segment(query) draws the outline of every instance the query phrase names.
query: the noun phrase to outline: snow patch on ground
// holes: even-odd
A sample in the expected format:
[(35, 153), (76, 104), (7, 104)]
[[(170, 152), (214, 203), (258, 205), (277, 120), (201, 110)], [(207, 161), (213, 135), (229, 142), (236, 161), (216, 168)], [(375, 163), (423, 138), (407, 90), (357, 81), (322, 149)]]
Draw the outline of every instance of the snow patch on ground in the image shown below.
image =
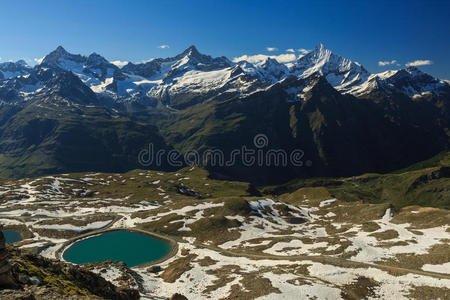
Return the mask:
[(41, 225), (33, 225), (34, 228), (43, 228), (47, 229), (64, 230), (76, 231), (77, 232), (96, 230), (105, 227), (111, 223), (113, 221), (109, 220), (107, 221), (99, 221), (95, 222), (82, 226), (77, 226), (70, 224), (61, 224)]
[(430, 264), (426, 264), (422, 266), (422, 270), (426, 271), (439, 273), (450, 274), (450, 262), (447, 262), (447, 263), (436, 265)]

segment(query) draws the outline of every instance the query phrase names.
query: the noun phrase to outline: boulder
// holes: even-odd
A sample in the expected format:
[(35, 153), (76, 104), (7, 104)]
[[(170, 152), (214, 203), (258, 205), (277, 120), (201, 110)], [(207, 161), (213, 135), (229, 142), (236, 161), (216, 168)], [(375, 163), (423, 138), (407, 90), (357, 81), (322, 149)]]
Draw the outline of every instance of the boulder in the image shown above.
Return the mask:
[(180, 293), (175, 293), (175, 295), (174, 293), (170, 299), (173, 300), (188, 300), (188, 298), (183, 295), (179, 294)]

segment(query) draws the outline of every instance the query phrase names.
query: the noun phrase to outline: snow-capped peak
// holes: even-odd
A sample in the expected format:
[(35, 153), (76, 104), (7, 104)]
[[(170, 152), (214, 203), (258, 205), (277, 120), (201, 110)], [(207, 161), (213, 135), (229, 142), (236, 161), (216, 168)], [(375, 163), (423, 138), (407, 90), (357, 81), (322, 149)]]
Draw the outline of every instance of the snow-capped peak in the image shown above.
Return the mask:
[(21, 66), (24, 67), (29, 67), (27, 63), (23, 60), (18, 60), (16, 63), (16, 64)]
[(70, 70), (70, 67), (76, 64), (81, 64), (87, 59), (80, 55), (75, 55), (68, 52), (61, 46), (59, 46), (53, 51), (45, 56), (40, 65), (44, 67), (48, 67), (59, 68), (65, 70)]
[(19, 76), (24, 76), (28, 75), (31, 71), (31, 67), (29, 67), (27, 63), (23, 60), (20, 60), (16, 62), (8, 62), (0, 63), (0, 80), (13, 78)]
[(319, 74), (325, 76), (328, 82), (335, 88), (342, 93), (350, 93), (357, 96), (367, 94), (376, 89), (382, 88), (385, 92), (390, 93), (399, 92), (411, 96), (420, 95), (427, 92), (439, 92), (439, 88), (446, 84), (414, 67), (410, 67), (400, 70), (392, 70), (376, 74), (371, 74), (360, 64), (351, 60), (333, 53), (320, 42), (311, 52), (298, 59), (294, 66), (290, 69), (291, 73), (301, 78), (306, 78), (313, 74)]
[[(403, 93), (410, 96), (420, 95), (426, 92), (441, 93), (443, 85), (448, 92), (448, 83), (434, 78), (414, 67), (371, 75), (358, 63), (334, 53), (319, 43), (313, 50), (298, 59), (291, 68), (271, 57), (255, 63), (244, 61), (233, 63), (225, 57), (213, 57), (201, 53), (192, 45), (174, 57), (153, 59), (144, 63), (134, 64), (130, 63), (120, 68), (95, 52), (87, 56), (70, 53), (60, 46), (43, 58), (42, 62), (33, 69), (27, 66), (24, 61), (0, 64), (0, 81), (11, 81), (8, 86), (15, 84), (11, 79), (15, 79), (21, 86), (20, 92), (29, 94), (42, 88), (49, 78), (62, 72), (69, 71), (78, 77), (84, 84), (101, 97), (121, 100), (131, 96), (135, 99), (162, 99), (174, 103), (177, 96), (188, 99), (193, 95), (214, 95), (213, 91), (247, 93), (263, 88), (269, 87), (288, 78), (306, 79), (311, 77), (324, 79), (340, 93), (350, 93), (356, 96), (363, 96), (374, 90), (390, 93)], [(309, 85), (304, 87), (309, 91)]]
[[(85, 56), (77, 54), (72, 54), (65, 50), (62, 46), (58, 46), (55, 50), (48, 54), (36, 68), (49, 68), (57, 73), (69, 71), (75, 75), (85, 84), (93, 90), (97, 92), (98, 91), (104, 92), (107, 86), (112, 82), (115, 75), (120, 76), (120, 71), (118, 67), (108, 61), (103, 57), (97, 53), (93, 53), (88, 56)], [(104, 87), (100, 89), (99, 86)]]
[(316, 45), (314, 49), (310, 53), (317, 57), (327, 57), (331, 56), (332, 52), (330, 50), (326, 49), (324, 45), (322, 43), (318, 43), (320, 44)]
[(365, 95), (370, 93), (375, 90), (380, 90), (388, 94), (398, 93), (402, 93), (412, 97), (420, 96), (425, 93), (440, 93), (440, 89), (448, 84), (423, 72), (415, 67), (409, 67), (405, 69), (395, 70), (390, 70), (380, 73), (370, 75), (366, 82), (352, 88), (349, 92), (357, 96)]
[(58, 46), (57, 48), (46, 56), (45, 56), (40, 65), (40, 66), (45, 67), (51, 67), (64, 70), (65, 71), (71, 71), (74, 73), (79, 73), (83, 71), (83, 69), (96, 68), (100, 68), (100, 69), (108, 67), (115, 69), (116, 67), (105, 59), (105, 58), (95, 52), (86, 57), (78, 54), (72, 54), (65, 50), (62, 46)]
[(190, 46), (182, 52), (182, 55), (194, 56), (198, 56), (197, 57), (202, 55), (197, 49), (194, 45), (192, 45)]
[(438, 92), (439, 88), (446, 85), (438, 79), (431, 76), (421, 71), (415, 67), (408, 67), (408, 68), (392, 72), (391, 76), (387, 76), (382, 78), (383, 87), (386, 91), (393, 92), (401, 92), (409, 96), (413, 96), (420, 95), (427, 92)]
[(129, 64), (121, 68), (123, 72), (141, 76), (153, 80), (168, 80), (176, 76), (179, 76), (186, 72), (191, 70), (204, 71), (208, 71), (227, 68), (233, 65), (226, 57), (218, 57), (214, 58), (208, 55), (201, 54), (196, 47), (192, 45), (179, 54), (174, 57), (154, 59), (148, 62), (139, 64)]
[[(326, 76), (330, 74), (341, 75), (343, 81), (335, 83), (343, 84), (344, 83), (358, 74), (367, 74), (368, 72), (359, 64), (355, 63), (349, 59), (333, 53), (320, 42), (311, 52), (299, 58), (291, 68), (291, 72), (300, 77), (307, 77), (315, 73)], [(329, 82), (333, 85), (334, 85), (334, 82)]]
[(105, 64), (109, 64), (109, 63), (105, 58), (98, 54), (94, 52), (88, 56), (86, 61), (86, 65), (91, 65), (96, 66)]
[(186, 68), (206, 71), (221, 68), (226, 68), (231, 66), (233, 64), (225, 57), (218, 57), (214, 58), (208, 55), (201, 54), (193, 44), (180, 54), (174, 58), (175, 61), (171, 68), (173, 72), (177, 74), (180, 72), (180, 68), (185, 69)]
[(269, 57), (263, 61), (253, 64), (251, 64), (245, 61), (241, 61), (239, 64), (246, 73), (253, 75), (263, 81), (274, 83), (284, 78), (289, 75), (289, 70), (284, 64), (280, 63), (275, 59)]
[(350, 89), (353, 86), (365, 81), (370, 74), (359, 64), (339, 55), (335, 54), (324, 46), (321, 42), (310, 52), (296, 61), (290, 70), (291, 73), (301, 78), (305, 78), (316, 73), (325, 76), (331, 85), (337, 89), (343, 91)]

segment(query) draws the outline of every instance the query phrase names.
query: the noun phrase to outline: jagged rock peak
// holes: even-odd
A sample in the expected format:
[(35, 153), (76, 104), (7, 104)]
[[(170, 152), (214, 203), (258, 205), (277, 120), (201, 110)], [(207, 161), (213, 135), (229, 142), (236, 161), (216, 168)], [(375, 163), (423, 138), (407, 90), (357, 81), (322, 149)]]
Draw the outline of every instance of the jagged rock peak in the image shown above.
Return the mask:
[(84, 61), (85, 59), (83, 56), (79, 55), (72, 54), (66, 51), (62, 46), (58, 46), (56, 49), (47, 55), (46, 55), (42, 61), (41, 65), (46, 66), (57, 66), (60, 61), (63, 60), (71, 61), (79, 63)]
[(54, 52), (61, 53), (61, 54), (68, 53), (64, 48), (63, 46), (59, 45), (54, 51)]
[(25, 60), (21, 59), (22, 60), (19, 60), (15, 63), (18, 65), (25, 67), (29, 66), (28, 65)]
[(193, 56), (200, 55), (201, 55), (201, 54), (195, 46), (196, 45), (192, 45), (190, 46), (182, 52), (182, 54), (193, 55)]
[(95, 65), (106, 64), (110, 64), (104, 57), (94, 52), (87, 57), (86, 64), (89, 65)]

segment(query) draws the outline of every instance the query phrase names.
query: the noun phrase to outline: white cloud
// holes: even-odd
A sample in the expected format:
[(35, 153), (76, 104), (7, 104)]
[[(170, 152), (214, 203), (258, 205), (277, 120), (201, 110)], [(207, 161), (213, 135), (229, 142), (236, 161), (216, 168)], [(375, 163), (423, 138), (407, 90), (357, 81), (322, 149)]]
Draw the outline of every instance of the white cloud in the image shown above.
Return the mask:
[(305, 54), (309, 53), (310, 51), (306, 49), (302, 48), (298, 48), (300, 49), (297, 49), (297, 51), (302, 53)]
[(430, 60), (417, 60), (415, 61), (406, 63), (405, 65), (408, 67), (413, 66), (417, 66), (430, 65), (434, 63)]
[(255, 63), (263, 61), (269, 57), (268, 55), (258, 54), (256, 55), (250, 55), (252, 56), (246, 55), (241, 55), (243, 56), (233, 58), (232, 62), (246, 61), (251, 63)]
[(291, 53), (295, 53), (295, 50), (292, 48), (287, 49), (286, 51)]
[(266, 50), (270, 52), (276, 51), (279, 49), (275, 47), (267, 47)]
[(397, 60), (393, 60), (391, 61), (379, 61), (378, 64), (380, 66), (392, 65), (397, 63)]
[(295, 61), (297, 58), (295, 54), (280, 54), (280, 55), (272, 57), (273, 58), (277, 60), (277, 61), (281, 63), (285, 63), (293, 61)]
[(297, 58), (295, 54), (287, 53), (286, 54), (274, 55), (266, 55), (262, 54), (252, 55), (243, 55), (239, 57), (235, 57), (232, 62), (246, 61), (252, 63), (258, 63), (263, 61), (267, 59), (267, 58), (271, 58), (276, 60), (280, 63), (287, 63), (295, 61)]
[(128, 64), (130, 62), (126, 61), (123, 61), (118, 60), (114, 61), (111, 61), (111, 63), (115, 65), (120, 68), (121, 68)]
[(157, 47), (161, 49), (167, 49), (171, 47), (168, 45), (161, 45)]
[(41, 64), (43, 60), (45, 57), (41, 57), (43, 58), (36, 58), (32, 59), (38, 64)]

